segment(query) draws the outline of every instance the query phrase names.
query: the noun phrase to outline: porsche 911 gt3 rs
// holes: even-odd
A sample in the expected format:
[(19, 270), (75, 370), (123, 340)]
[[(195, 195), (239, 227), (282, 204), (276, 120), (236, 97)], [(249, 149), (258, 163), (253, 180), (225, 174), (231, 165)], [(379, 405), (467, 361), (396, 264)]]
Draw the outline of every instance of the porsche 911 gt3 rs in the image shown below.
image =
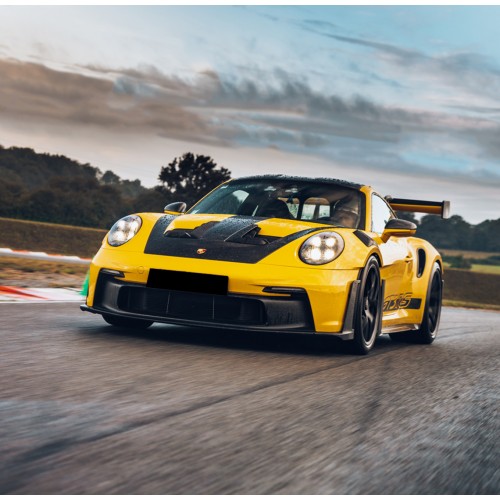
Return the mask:
[(368, 186), (338, 180), (267, 175), (230, 180), (215, 189), (186, 212), (183, 202), (168, 205), (163, 213), (142, 213), (126, 216), (115, 223), (105, 238), (91, 265), (88, 295), (82, 310), (100, 314), (111, 325), (144, 329), (156, 322), (248, 330), (333, 335), (350, 342), (356, 352), (367, 354), (380, 334), (422, 343), (431, 343), (436, 336), (440, 319), (443, 279), (443, 263), (440, 255), (430, 243), (414, 236), (416, 225), (396, 217), (395, 210), (449, 215), (449, 202), (433, 202), (382, 197)]

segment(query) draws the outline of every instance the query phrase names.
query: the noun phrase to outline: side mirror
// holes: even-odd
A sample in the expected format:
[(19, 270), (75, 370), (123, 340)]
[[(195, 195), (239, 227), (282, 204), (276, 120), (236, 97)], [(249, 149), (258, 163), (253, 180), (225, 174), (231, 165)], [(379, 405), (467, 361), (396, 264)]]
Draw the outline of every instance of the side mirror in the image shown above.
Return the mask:
[(183, 213), (187, 210), (187, 206), (185, 202), (174, 202), (165, 206), (164, 211), (165, 212)]
[(392, 219), (387, 222), (383, 234), (382, 232), (381, 239), (385, 242), (387, 242), (391, 236), (395, 236), (406, 237), (414, 235), (418, 227), (412, 222), (401, 219)]

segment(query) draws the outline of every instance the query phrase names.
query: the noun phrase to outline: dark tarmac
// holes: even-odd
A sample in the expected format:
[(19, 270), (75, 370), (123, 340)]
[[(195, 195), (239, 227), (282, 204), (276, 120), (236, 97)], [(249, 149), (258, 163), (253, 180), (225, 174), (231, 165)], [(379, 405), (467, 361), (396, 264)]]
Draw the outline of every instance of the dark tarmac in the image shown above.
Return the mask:
[(0, 494), (464, 494), (500, 494), (500, 312), (444, 308), (438, 339), (430, 346), (393, 343), (383, 335), (370, 355), (362, 357), (349, 354), (335, 339), (274, 334), (257, 334), (157, 325), (142, 333), (133, 333), (107, 326), (100, 317), (79, 311), (78, 304), (0, 304)]

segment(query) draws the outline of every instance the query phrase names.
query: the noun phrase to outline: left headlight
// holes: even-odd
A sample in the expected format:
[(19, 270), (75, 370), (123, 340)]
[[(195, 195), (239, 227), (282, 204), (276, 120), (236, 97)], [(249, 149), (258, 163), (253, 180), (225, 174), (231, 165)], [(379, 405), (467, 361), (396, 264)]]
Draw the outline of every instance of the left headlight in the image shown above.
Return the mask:
[(140, 217), (136, 215), (129, 215), (118, 220), (109, 231), (107, 240), (110, 245), (115, 247), (124, 244), (133, 238), (137, 233), (142, 225), (142, 221)]
[(341, 236), (334, 232), (321, 232), (310, 237), (300, 246), (299, 255), (301, 260), (310, 265), (321, 265), (332, 261), (338, 257), (342, 252), (344, 248), (344, 242)]

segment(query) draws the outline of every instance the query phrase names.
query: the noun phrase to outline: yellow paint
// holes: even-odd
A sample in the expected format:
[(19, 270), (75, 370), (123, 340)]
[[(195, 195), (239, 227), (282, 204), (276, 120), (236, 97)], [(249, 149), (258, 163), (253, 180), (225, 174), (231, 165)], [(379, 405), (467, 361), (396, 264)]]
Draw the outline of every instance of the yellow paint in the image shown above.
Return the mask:
[[(150, 268), (223, 275), (229, 277), (229, 292), (234, 293), (268, 296), (274, 295), (263, 292), (263, 288), (271, 286), (304, 288), (308, 295), (314, 319), (315, 331), (323, 333), (338, 333), (342, 331), (349, 293), (353, 280), (359, 279), (360, 272), (371, 255), (376, 255), (380, 263), (381, 278), (385, 281), (385, 298), (391, 295), (411, 293), (412, 298), (422, 298), (422, 306), (419, 310), (401, 309), (383, 314), (383, 327), (421, 323), (430, 272), (435, 261), (442, 262), (439, 253), (427, 242), (418, 238), (392, 236), (385, 242), (381, 240), (381, 235), (371, 232), (371, 214), (370, 201), (373, 190), (368, 185), (360, 189), (366, 195), (366, 232), (378, 245), (367, 246), (354, 234), (354, 230), (342, 228), (335, 230), (344, 238), (345, 248), (341, 255), (331, 263), (318, 266), (311, 266), (301, 261), (298, 254), (301, 245), (311, 234), (299, 238), (282, 247), (255, 264), (251, 264), (211, 260), (195, 255), (189, 258), (154, 255), (144, 255), (144, 249), (153, 226), (163, 214), (140, 213), (143, 223), (137, 235), (130, 241), (119, 247), (108, 246), (106, 238), (91, 264), (87, 305), (93, 306), (96, 280), (100, 269), (105, 268), (124, 272), (123, 281), (146, 284)], [(260, 235), (284, 237), (302, 230), (313, 228), (320, 232), (326, 228), (313, 222), (276, 219), (267, 219), (256, 223), (261, 229)], [(167, 229), (193, 229), (207, 222), (222, 220), (230, 216), (217, 214), (186, 214), (178, 217), (171, 222)], [(420, 278), (416, 277), (416, 260), (418, 247), (424, 249), (427, 255), (425, 270)]]

